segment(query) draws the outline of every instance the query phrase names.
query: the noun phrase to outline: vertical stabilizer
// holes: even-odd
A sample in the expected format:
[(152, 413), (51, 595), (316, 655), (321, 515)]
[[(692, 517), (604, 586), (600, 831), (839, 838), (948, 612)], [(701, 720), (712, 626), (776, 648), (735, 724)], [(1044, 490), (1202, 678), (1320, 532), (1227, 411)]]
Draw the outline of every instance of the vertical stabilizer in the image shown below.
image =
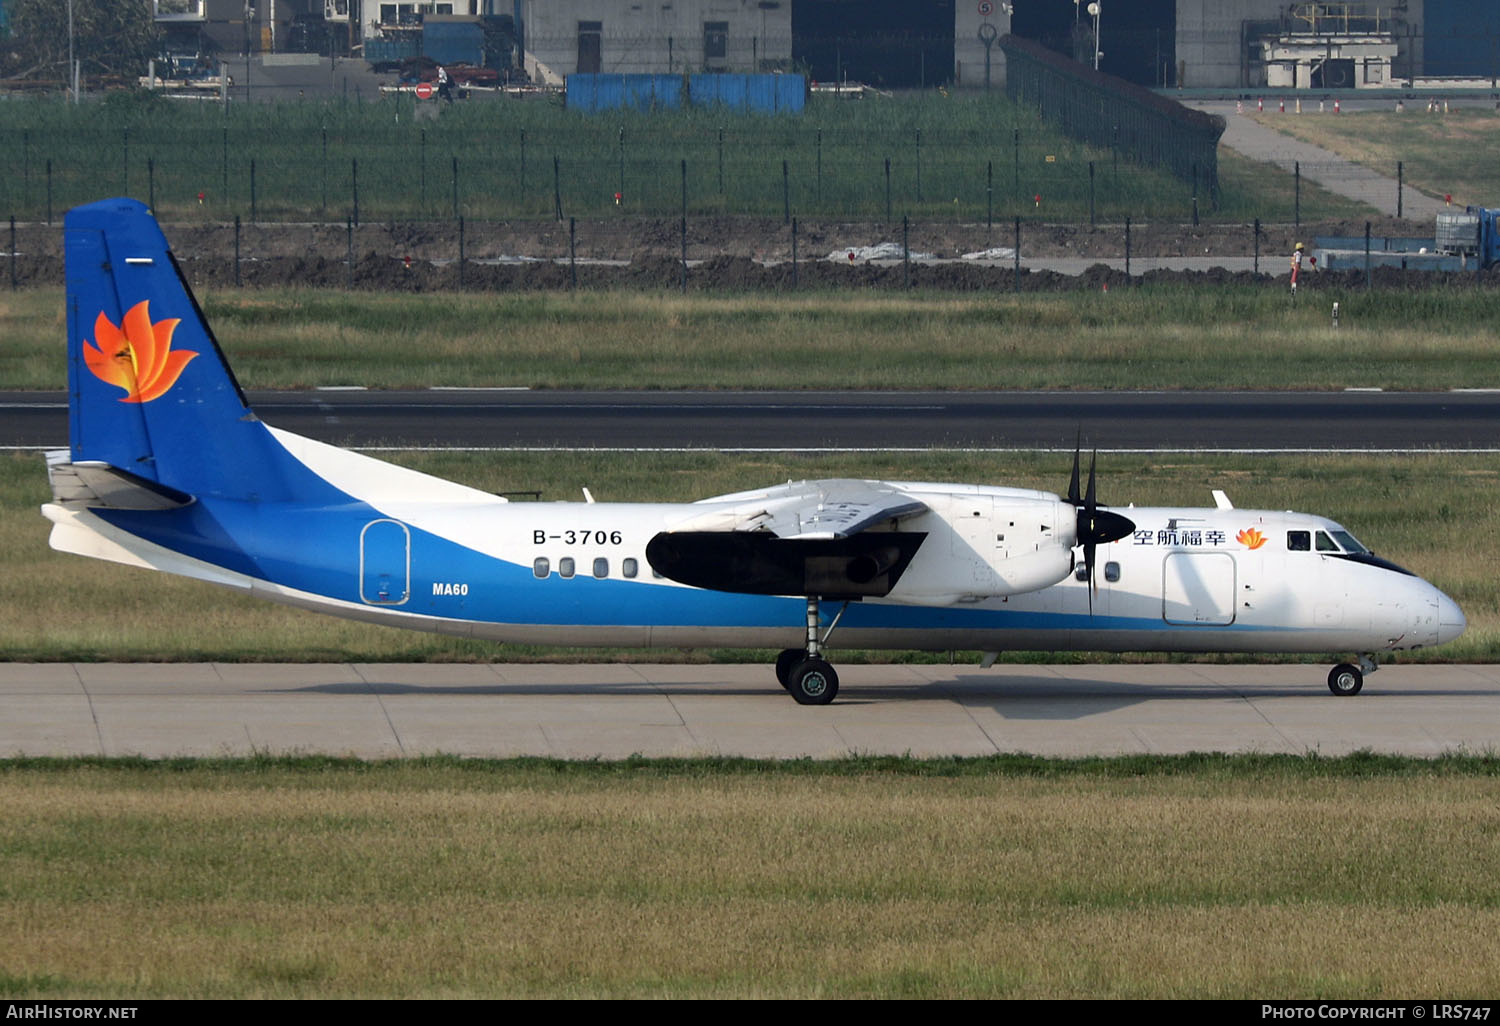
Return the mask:
[(323, 483), (292, 458), (253, 414), (152, 215), (142, 203), (127, 199), (111, 199), (70, 210), (65, 221), (71, 455), (73, 462), (102, 461), (146, 480), (197, 496), (274, 501), (312, 497)]

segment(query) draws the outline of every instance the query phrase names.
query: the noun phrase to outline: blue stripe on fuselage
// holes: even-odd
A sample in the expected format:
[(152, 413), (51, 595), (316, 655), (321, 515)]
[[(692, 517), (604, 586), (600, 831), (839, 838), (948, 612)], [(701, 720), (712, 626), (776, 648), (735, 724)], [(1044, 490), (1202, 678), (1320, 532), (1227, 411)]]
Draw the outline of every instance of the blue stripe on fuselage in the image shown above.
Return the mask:
[[(646, 581), (551, 576), (538, 580), (529, 568), (481, 553), (410, 525), (410, 596), (406, 602), (388, 607), (405, 613), (487, 623), (566, 626), (795, 627), (805, 620), (804, 599), (706, 591)], [(260, 580), (341, 601), (361, 603), (360, 558), (361, 533), (372, 520), (387, 519), (384, 513), (356, 499), (333, 507), (207, 499), (179, 509), (164, 511), (95, 510), (96, 515), (121, 529), (163, 547)], [(1161, 619), (964, 606), (929, 607), (882, 603), (850, 603), (841, 623), (850, 628), (906, 630), (1159, 631), (1169, 628)], [(1230, 624), (1215, 631), (1254, 632), (1284, 628)], [(461, 593), (432, 594), (434, 585), (462, 584)], [(825, 624), (837, 609), (837, 603), (824, 603)]]

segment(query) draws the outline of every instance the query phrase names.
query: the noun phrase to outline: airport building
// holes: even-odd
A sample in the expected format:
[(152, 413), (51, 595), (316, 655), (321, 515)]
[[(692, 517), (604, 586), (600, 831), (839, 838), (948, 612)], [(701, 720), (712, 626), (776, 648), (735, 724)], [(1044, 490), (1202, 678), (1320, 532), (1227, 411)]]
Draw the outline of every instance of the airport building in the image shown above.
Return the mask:
[(560, 82), (574, 72), (654, 73), (797, 70), (820, 82), (856, 81), (884, 88), (1003, 85), (1004, 67), (996, 40), (1009, 32), (1148, 87), (1351, 90), (1416, 86), (1425, 82), (1492, 85), (1500, 75), (1500, 4), (1455, 0), (1292, 2), (1281, 0), (154, 0), (156, 17), (175, 49), (225, 53), (300, 51), (387, 58), (421, 51), (418, 37), (429, 20), (504, 21), (515, 45), (510, 59), (524, 66), (534, 81)]

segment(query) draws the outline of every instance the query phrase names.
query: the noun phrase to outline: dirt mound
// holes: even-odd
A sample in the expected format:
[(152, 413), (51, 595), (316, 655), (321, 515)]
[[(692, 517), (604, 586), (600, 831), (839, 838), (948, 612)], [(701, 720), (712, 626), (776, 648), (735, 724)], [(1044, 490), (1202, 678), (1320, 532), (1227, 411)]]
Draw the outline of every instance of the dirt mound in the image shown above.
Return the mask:
[[(191, 283), (207, 287), (296, 285), (388, 291), (544, 291), (574, 287), (662, 290), (682, 288), (683, 221), (679, 218), (619, 218), (570, 222), (553, 220), (463, 222), (454, 220), (363, 224), (167, 224), (164, 228)], [(718, 216), (687, 218), (688, 290), (774, 291), (801, 288), (933, 289), (960, 292), (1111, 290), (1132, 284), (1223, 285), (1256, 283), (1287, 286), (1286, 259), (1295, 241), (1326, 235), (1363, 236), (1364, 222), (1261, 226), (1259, 252), (1269, 273), (1152, 270), (1130, 278), (1100, 262), (1076, 276), (1014, 268), (1010, 262), (958, 261), (963, 254), (1015, 244), (1014, 222), (909, 224), (905, 233), (911, 251), (936, 254), (944, 263), (824, 260), (815, 256), (902, 240), (901, 223), (797, 221), (798, 263), (792, 266), (792, 226), (780, 219)], [(1135, 257), (1244, 257), (1257, 251), (1254, 225), (1148, 223), (1129, 226), (1129, 252)], [(1020, 249), (1027, 258), (1121, 259), (1126, 252), (1126, 226), (1024, 223)], [(16, 255), (0, 262), (0, 288), (10, 274), (19, 286), (60, 285), (63, 278), (60, 224), (17, 225)], [(1417, 290), (1441, 286), (1500, 285), (1500, 272), (1430, 273), (1377, 267), (1370, 276), (1376, 288)], [(1304, 289), (1363, 288), (1363, 270), (1303, 274)], [(1420, 234), (1426, 226), (1383, 218), (1371, 223), (1372, 236)]]

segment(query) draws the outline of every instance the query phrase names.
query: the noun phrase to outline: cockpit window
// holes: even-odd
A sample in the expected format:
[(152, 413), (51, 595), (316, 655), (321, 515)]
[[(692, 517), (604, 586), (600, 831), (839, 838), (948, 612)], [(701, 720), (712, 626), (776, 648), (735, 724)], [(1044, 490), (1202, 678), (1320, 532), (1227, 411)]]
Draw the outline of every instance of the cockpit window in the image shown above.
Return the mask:
[(1316, 549), (1320, 552), (1338, 552), (1339, 548), (1326, 532), (1319, 530), (1316, 534)]
[(1287, 551), (1311, 551), (1311, 536), (1309, 531), (1287, 531)]
[(1349, 533), (1343, 530), (1333, 530), (1332, 534), (1344, 551), (1355, 554), (1361, 554), (1369, 551)]

